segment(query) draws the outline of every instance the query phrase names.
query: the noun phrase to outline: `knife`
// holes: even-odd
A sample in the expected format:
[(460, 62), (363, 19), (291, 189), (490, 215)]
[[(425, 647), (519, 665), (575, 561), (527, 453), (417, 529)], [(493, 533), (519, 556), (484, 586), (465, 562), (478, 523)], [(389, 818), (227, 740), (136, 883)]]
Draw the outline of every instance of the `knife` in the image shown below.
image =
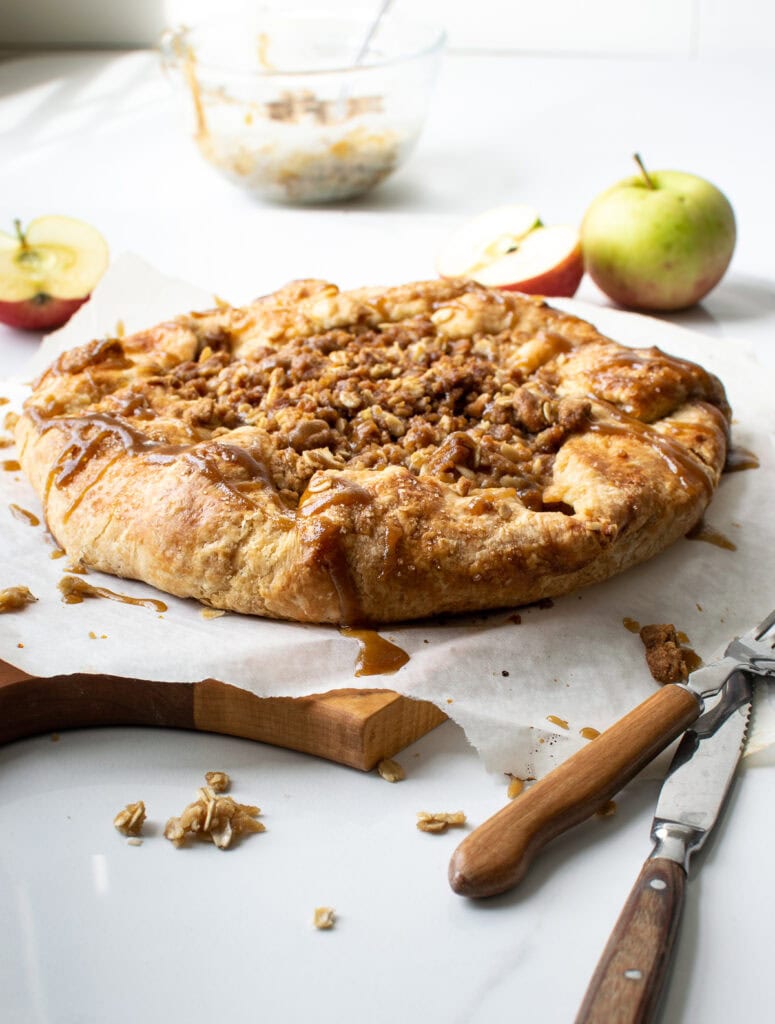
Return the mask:
[[(523, 877), (533, 857), (548, 841), (594, 814), (643, 768), (706, 711), (706, 703), (717, 697), (731, 678), (742, 669), (757, 676), (775, 678), (775, 610), (761, 624), (729, 643), (722, 658), (691, 673), (686, 682), (666, 685), (469, 834), (453, 853), (448, 874), (451, 889), (462, 895), (477, 898), (498, 894), (512, 887)], [(726, 712), (731, 705), (721, 704)]]
[(655, 846), (644, 864), (607, 943), (576, 1019), (576, 1024), (647, 1024), (661, 1001), (681, 916), (690, 858), (704, 844), (719, 815), (744, 746), (752, 699), (752, 681), (746, 672), (737, 672), (731, 677), (719, 704), (733, 707), (730, 715), (715, 714), (715, 730), (703, 736), (702, 719), (682, 737), (662, 786), (650, 834)]

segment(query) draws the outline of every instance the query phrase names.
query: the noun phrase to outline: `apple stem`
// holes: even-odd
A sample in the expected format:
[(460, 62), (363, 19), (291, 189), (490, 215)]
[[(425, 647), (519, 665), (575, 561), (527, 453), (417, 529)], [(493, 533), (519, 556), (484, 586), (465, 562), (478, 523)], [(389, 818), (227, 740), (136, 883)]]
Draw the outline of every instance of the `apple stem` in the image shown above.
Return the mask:
[(647, 171), (641, 157), (638, 153), (634, 153), (633, 157), (641, 171), (649, 189), (655, 189), (654, 183)]
[(21, 248), (27, 248), (26, 236), (22, 228), (20, 219), (16, 218), (14, 221), (14, 226), (17, 236)]

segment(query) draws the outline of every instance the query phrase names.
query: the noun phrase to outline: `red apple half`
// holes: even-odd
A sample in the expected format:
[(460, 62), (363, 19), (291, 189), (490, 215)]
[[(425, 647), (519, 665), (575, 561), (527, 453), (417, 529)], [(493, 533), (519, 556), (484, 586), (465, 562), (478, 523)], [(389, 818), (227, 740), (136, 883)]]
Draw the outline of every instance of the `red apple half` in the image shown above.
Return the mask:
[(82, 221), (62, 216), (45, 216), (33, 220), (24, 232), (17, 220), (15, 235), (0, 233), (0, 321), (14, 327), (29, 330), (49, 330), (63, 325), (86, 300), (108, 266), (109, 256), (107, 244), (97, 230)]
[(464, 224), (446, 243), (437, 261), (437, 269), (442, 277), (468, 277), (486, 286), (557, 297), (572, 297), (577, 290), (584, 272), (582, 249), (578, 229), (569, 225), (543, 226), (537, 214), (530, 207), (513, 206), (496, 208)]

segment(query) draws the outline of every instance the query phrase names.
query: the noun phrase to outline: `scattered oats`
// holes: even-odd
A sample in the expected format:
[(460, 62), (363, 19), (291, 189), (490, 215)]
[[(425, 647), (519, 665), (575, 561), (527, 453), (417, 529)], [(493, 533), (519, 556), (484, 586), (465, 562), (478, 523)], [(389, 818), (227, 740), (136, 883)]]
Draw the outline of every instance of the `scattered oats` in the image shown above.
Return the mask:
[(140, 835), (146, 816), (146, 809), (143, 801), (139, 801), (128, 805), (115, 816), (113, 823), (115, 828), (124, 835), (135, 837)]
[(9, 436), (2, 436), (0, 439), (0, 449), (5, 449), (13, 446), (15, 442), (13, 438)]
[(449, 826), (462, 827), (466, 822), (466, 815), (461, 811), (450, 813), (430, 813), (426, 811), (421, 811), (416, 813), (418, 820), (416, 824), (418, 829), (425, 832), (438, 833), (445, 832)]
[(220, 771), (210, 771), (205, 774), (205, 780), (208, 786), (217, 793), (221, 793), (225, 792), (229, 789), (231, 781), (227, 773)]
[(14, 411), (8, 411), (5, 416), (3, 422), (3, 428), (9, 432), (13, 432), (19, 419), (19, 414)]
[(0, 590), (0, 613), (5, 613), (19, 610), (32, 603), (38, 600), (26, 586), (13, 586)]
[(380, 761), (377, 766), (377, 771), (382, 778), (391, 783), (399, 782), (405, 779), (406, 775), (402, 766), (397, 761), (387, 758)]
[[(234, 838), (246, 833), (264, 832), (266, 827), (255, 819), (260, 813), (260, 808), (251, 805), (239, 804), (230, 797), (218, 795), (214, 788), (207, 786), (199, 789), (197, 799), (186, 807), (179, 817), (169, 818), (163, 835), (177, 847), (183, 846), (189, 835), (212, 842), (220, 849), (228, 848)], [(207, 773), (221, 775), (228, 779), (225, 773)]]
[(313, 922), (316, 929), (323, 930), (329, 930), (334, 926), (335, 920), (335, 912), (333, 908), (329, 907), (315, 907)]
[(200, 614), (203, 619), (210, 620), (220, 617), (226, 614), (225, 610), (206, 607), (201, 607)]
[(125, 337), (126, 333), (126, 328), (123, 319), (117, 319), (115, 327), (115, 338), (121, 339)]
[(138, 837), (130, 837), (127, 841), (127, 845), (134, 846), (141, 846), (143, 843), (143, 839)]

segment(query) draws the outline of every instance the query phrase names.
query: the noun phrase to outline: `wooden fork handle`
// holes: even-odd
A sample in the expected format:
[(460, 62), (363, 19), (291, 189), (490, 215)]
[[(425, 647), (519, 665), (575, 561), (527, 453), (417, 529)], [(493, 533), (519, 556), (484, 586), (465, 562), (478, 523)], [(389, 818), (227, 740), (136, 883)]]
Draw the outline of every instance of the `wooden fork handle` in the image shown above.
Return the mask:
[(469, 834), (453, 854), (449, 868), (449, 881), (453, 890), (462, 895), (478, 898), (498, 894), (514, 886), (523, 876), (536, 853), (550, 840), (595, 813), (647, 764), (698, 717), (702, 708), (701, 700), (690, 690), (678, 685), (667, 685), (636, 708)]

